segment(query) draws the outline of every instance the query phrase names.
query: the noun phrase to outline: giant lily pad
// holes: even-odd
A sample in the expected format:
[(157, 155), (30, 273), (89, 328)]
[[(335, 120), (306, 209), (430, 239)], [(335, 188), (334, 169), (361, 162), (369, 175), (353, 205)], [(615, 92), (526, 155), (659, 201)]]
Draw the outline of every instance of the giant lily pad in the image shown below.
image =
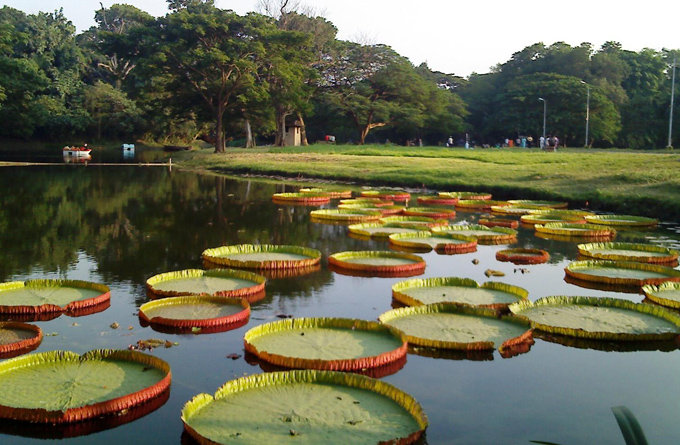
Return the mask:
[(496, 227), (503, 227), (507, 228), (516, 229), (519, 227), (519, 222), (516, 220), (491, 217), (489, 218), (481, 218), (478, 220), (478, 224), (487, 227), (491, 228)]
[(669, 340), (677, 337), (680, 332), (680, 316), (659, 306), (635, 303), (627, 300), (611, 298), (581, 297), (566, 297), (555, 296), (542, 298), (534, 302), (522, 302), (511, 305), (510, 310), (517, 315), (531, 322), (533, 327), (550, 333), (602, 340), (641, 341), (654, 340)]
[(411, 207), (409, 208), (405, 208), (402, 213), (407, 216), (420, 216), (445, 219), (446, 218), (451, 219), (455, 218), (456, 214), (455, 210), (443, 208), (431, 207)]
[(384, 215), (393, 215), (402, 213), (405, 208), (404, 206), (396, 205), (390, 205), (374, 206), (369, 203), (363, 203), (359, 204), (342, 204), (338, 205), (338, 209), (345, 210), (350, 210), (357, 209), (362, 210), (377, 211)]
[(329, 264), (341, 270), (350, 271), (366, 272), (370, 274), (400, 276), (403, 274), (413, 275), (423, 273), (425, 269), (426, 265), (425, 261), (419, 256), (411, 254), (388, 251), (347, 251), (333, 254), (328, 257)]
[(556, 209), (561, 208), (568, 208), (568, 202), (551, 201), (543, 200), (508, 200), (509, 203), (513, 205), (519, 206), (552, 208)]
[(612, 226), (629, 227), (655, 227), (658, 223), (658, 219), (628, 215), (588, 215), (584, 217), (588, 223)]
[(647, 263), (664, 264), (677, 262), (679, 253), (677, 250), (655, 245), (647, 244), (611, 242), (607, 243), (600, 243), (578, 244), (578, 250), (581, 255), (594, 258), (600, 260), (625, 261), (633, 261)]
[(0, 324), (0, 359), (9, 358), (29, 352), (37, 348), (41, 342), (43, 337), (42, 330), (38, 327), (30, 324), (14, 322), (4, 322)]
[(406, 192), (392, 191), (379, 191), (370, 190), (366, 191), (362, 191), (360, 194), (361, 197), (376, 198), (401, 202), (408, 201), (410, 198), (410, 193)]
[(246, 324), (250, 314), (250, 306), (246, 300), (220, 297), (200, 296), (184, 296), (159, 299), (143, 304), (139, 309), (139, 317), (142, 325), (147, 325), (181, 331), (199, 328), (203, 331), (220, 331), (237, 328)]
[(476, 238), (480, 244), (490, 244), (514, 242), (518, 232), (513, 229), (502, 227), (489, 227), (482, 225), (471, 224), (467, 225), (463, 224), (452, 225), (433, 227), (432, 232), (436, 234), (447, 233), (468, 236)]
[(314, 221), (334, 221), (344, 223), (353, 223), (373, 221), (378, 221), (382, 216), (382, 212), (374, 210), (352, 209), (322, 209), (309, 212), (313, 222)]
[(277, 193), (272, 196), (272, 201), (280, 203), (290, 203), (314, 205), (322, 205), (330, 202), (331, 197), (325, 193)]
[(489, 209), (494, 213), (506, 215), (523, 215), (531, 213), (533, 210), (545, 208), (545, 207), (534, 206), (526, 205), (499, 205), (501, 206), (494, 205)]
[(427, 419), (420, 406), (411, 396), (385, 382), (356, 374), (313, 370), (300, 370), (254, 375), (227, 382), (214, 395), (198, 394), (182, 408), (182, 419), (186, 431), (195, 439), (202, 443), (274, 444), (291, 442), (310, 444), (365, 444), (388, 443), (408, 444), (417, 440), (427, 426)]
[(507, 309), (508, 305), (528, 298), (528, 292), (520, 287), (498, 282), (487, 282), (480, 284), (470, 278), (446, 277), (439, 278), (413, 279), (400, 282), (392, 286), (392, 295), (394, 299), (408, 306), (414, 306), (446, 302), (474, 306), (486, 307), (494, 309)]
[(452, 198), (454, 197), (460, 200), (492, 200), (492, 194), (483, 192), (457, 191), (459, 192), (454, 191), (452, 192), (439, 192), (440, 197), (448, 198)]
[(154, 296), (170, 297), (189, 294), (198, 295), (210, 295), (226, 297), (246, 297), (261, 293), (264, 289), (266, 279), (261, 275), (246, 271), (231, 269), (215, 269), (211, 270), (190, 269), (164, 273), (149, 278), (146, 283), (148, 292)]
[(390, 245), (408, 249), (424, 250), (428, 251), (434, 249), (439, 252), (451, 254), (456, 253), (466, 253), (476, 251), (477, 247), (477, 240), (473, 237), (455, 234), (441, 233), (443, 234), (433, 234), (427, 230), (413, 233), (399, 233), (390, 235), (389, 238)]
[(548, 261), (550, 257), (549, 253), (547, 251), (540, 249), (515, 248), (511, 249), (505, 249), (496, 252), (496, 259), (499, 261), (508, 261), (517, 264), (535, 264), (544, 263)]
[(82, 355), (67, 351), (53, 351), (19, 357), (0, 363), (0, 384), (4, 390), (0, 392), (0, 417), (10, 419), (34, 422), (65, 423), (120, 413), (159, 396), (169, 388), (171, 377), (169, 365), (159, 358), (135, 351), (121, 350), (95, 350)]
[(387, 238), (389, 235), (397, 233), (416, 233), (421, 231), (417, 228), (404, 227), (401, 223), (361, 223), (348, 226), (349, 233), (359, 236), (364, 237)]
[(359, 198), (347, 199), (342, 199), (338, 202), (341, 204), (348, 205), (354, 205), (374, 207), (389, 206), (393, 205), (394, 203), (393, 201), (380, 199), (381, 198), (357, 197)]
[(533, 343), (528, 322), (511, 316), (498, 317), (498, 313), (492, 309), (466, 306), (449, 303), (438, 303), (434, 304), (395, 309), (382, 314), (379, 318), (381, 322), (398, 329), (404, 332), (410, 345), (414, 345), (435, 348), (469, 350), (500, 349), (509, 348), (524, 343)]
[(506, 201), (487, 200), (471, 199), (465, 199), (463, 200), (459, 200), (457, 204), (456, 203), (456, 208), (474, 210), (480, 211), (483, 210), (491, 210), (491, 206), (502, 206), (511, 205)]
[(299, 319), (288, 319), (261, 325), (249, 330), (244, 336), (245, 350), (274, 365), (292, 368), (304, 368), (339, 371), (360, 371), (364, 369), (381, 367), (401, 360), (405, 357), (407, 350), (406, 340), (402, 333), (375, 322), (353, 319), (331, 318), (301, 318)]
[(458, 197), (428, 196), (422, 196), (417, 198), (417, 203), (424, 205), (456, 205), (459, 199)]
[(320, 263), (321, 252), (317, 250), (300, 246), (278, 245), (263, 245), (243, 244), (207, 249), (202, 252), (203, 259), (223, 266), (258, 269), (282, 269), (310, 267)]
[(571, 263), (565, 268), (565, 273), (569, 276), (581, 280), (610, 284), (633, 286), (641, 286), (647, 284), (659, 284), (668, 281), (680, 281), (680, 271), (674, 269), (669, 267), (652, 264), (618, 261), (575, 261)]
[(110, 298), (110, 291), (108, 287), (102, 284), (73, 280), (36, 279), (25, 281), (8, 282), (0, 284), (0, 313), (29, 317), (38, 314), (57, 314), (65, 313), (71, 315), (79, 315), (83, 312), (87, 312), (90, 308), (102, 310), (108, 306)]
[(436, 219), (431, 217), (419, 216), (385, 216), (380, 219), (380, 222), (384, 224), (399, 224), (403, 227), (420, 228), (429, 228), (448, 224), (448, 220), (444, 219)]
[(554, 223), (547, 223), (545, 224), (536, 224), (534, 227), (536, 232), (569, 237), (606, 238), (611, 238), (615, 236), (616, 232), (614, 229), (600, 225), (588, 224)]
[(563, 210), (546, 210), (542, 211), (532, 211), (525, 215), (522, 215), (520, 219), (522, 223), (531, 225), (553, 223), (585, 224), (586, 222), (583, 212)]
[(658, 304), (676, 309), (680, 309), (680, 282), (665, 282), (657, 286), (653, 285), (646, 285), (641, 288), (648, 299)]
[(321, 188), (301, 188), (298, 193), (315, 195), (319, 194), (326, 195), (333, 199), (342, 198), (351, 198), (352, 194), (352, 190), (328, 190)]

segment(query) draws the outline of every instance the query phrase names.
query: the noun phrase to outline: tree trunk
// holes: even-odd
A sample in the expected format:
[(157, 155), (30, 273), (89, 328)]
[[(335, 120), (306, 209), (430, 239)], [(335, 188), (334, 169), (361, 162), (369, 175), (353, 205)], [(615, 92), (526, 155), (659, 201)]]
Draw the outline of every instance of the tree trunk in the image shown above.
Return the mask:
[(360, 136), (359, 143), (360, 145), (364, 145), (365, 141), (365, 139), (370, 130), (370, 126), (368, 125), (364, 125), (360, 130)]
[(215, 153), (225, 153), (225, 141), (223, 127), (223, 115), (225, 111), (225, 107), (221, 105), (217, 106), (216, 121), (216, 125), (215, 129), (216, 133)]
[(285, 136), (286, 128), (285, 123), (287, 115), (288, 117), (289, 112), (281, 110), (277, 110), (276, 113), (277, 114), (276, 119), (276, 131), (275, 146), (285, 146)]
[(303, 146), (307, 146), (309, 145), (306, 134), (306, 128), (304, 120), (301, 113), (297, 111), (297, 118), (300, 123), (301, 127), (301, 145)]
[(255, 148), (255, 143), (252, 132), (251, 124), (249, 120), (250, 119), (245, 119), (244, 126), (245, 124), (245, 131), (246, 135), (245, 148)]

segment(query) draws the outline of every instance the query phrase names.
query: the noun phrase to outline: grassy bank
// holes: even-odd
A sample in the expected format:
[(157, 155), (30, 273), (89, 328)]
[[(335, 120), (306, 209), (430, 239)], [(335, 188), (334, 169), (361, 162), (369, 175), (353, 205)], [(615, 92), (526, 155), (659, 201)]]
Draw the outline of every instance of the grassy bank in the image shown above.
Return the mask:
[(524, 149), (479, 149), (471, 150), (430, 147), (337, 146), (317, 145), (308, 147), (285, 148), (229, 149), (226, 154), (214, 154), (212, 148), (173, 154), (173, 163), (182, 168), (220, 173), (278, 175), (295, 178), (319, 178), (338, 181), (350, 181), (362, 184), (424, 188), (439, 190), (475, 190), (492, 192), (498, 199), (531, 198), (567, 200), (574, 206), (631, 214), (656, 216), (665, 220), (680, 218), (680, 156), (672, 151), (639, 151), (566, 149), (553, 153)]

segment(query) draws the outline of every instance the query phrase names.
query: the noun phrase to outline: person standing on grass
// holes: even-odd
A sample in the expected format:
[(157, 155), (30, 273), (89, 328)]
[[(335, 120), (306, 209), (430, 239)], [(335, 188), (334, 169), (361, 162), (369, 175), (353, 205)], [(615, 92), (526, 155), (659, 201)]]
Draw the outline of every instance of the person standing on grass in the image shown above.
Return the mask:
[(539, 141), (539, 145), (540, 149), (544, 149), (545, 147), (545, 138), (544, 136), (540, 136)]

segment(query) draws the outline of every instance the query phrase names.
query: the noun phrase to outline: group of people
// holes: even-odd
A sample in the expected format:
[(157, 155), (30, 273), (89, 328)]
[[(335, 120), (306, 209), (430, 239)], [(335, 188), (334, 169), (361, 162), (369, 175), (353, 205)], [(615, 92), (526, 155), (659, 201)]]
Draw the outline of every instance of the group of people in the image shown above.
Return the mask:
[(539, 147), (544, 150), (549, 149), (555, 150), (558, 148), (559, 144), (559, 138), (556, 136), (552, 136), (548, 135), (548, 137), (543, 137), (542, 135), (539, 139)]

